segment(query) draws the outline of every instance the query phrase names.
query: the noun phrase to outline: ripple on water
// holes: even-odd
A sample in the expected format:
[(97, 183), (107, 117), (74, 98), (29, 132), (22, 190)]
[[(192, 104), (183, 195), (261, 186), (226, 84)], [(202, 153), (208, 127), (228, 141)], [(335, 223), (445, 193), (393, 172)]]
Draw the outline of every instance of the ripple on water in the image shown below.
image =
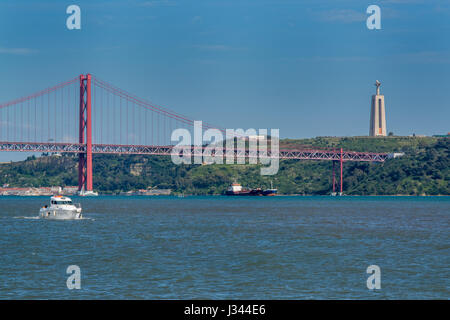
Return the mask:
[[(137, 298), (170, 299), (184, 298), (227, 299), (407, 299), (427, 298), (448, 299), (450, 286), (448, 272), (449, 251), (450, 201), (446, 199), (347, 198), (343, 199), (296, 197), (274, 197), (270, 199), (232, 199), (224, 197), (188, 197), (183, 199), (163, 197), (151, 198), (98, 197), (80, 200), (86, 215), (79, 222), (47, 220), (34, 215), (43, 200), (38, 198), (0, 198), (0, 249), (0, 298), (77, 298), (128, 299)], [(382, 271), (382, 291), (370, 292), (366, 286), (366, 267), (372, 264), (378, 264)], [(78, 264), (82, 272), (82, 289), (75, 294), (66, 289), (67, 265)], [(88, 220), (96, 223), (79, 223)]]

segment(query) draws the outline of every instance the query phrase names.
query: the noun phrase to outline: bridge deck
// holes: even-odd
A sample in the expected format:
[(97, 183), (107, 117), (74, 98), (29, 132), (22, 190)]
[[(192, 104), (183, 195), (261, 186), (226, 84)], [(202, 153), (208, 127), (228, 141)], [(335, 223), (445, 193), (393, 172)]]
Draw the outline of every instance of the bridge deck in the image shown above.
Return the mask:
[[(74, 143), (37, 143), (15, 142), (0, 142), (0, 151), (33, 152), (66, 153), (86, 153), (86, 147), (84, 144)], [(154, 155), (170, 156), (175, 146), (152, 146), (130, 145), (122, 145), (92, 144), (92, 152), (98, 154), (131, 154)], [(340, 160), (340, 150), (306, 149), (280, 149), (278, 155), (279, 159), (306, 160)], [(343, 151), (343, 161), (384, 162), (388, 155), (384, 153), (356, 152), (349, 151)], [(270, 151), (266, 153), (261, 151), (252, 152), (247, 149), (235, 149), (231, 151), (224, 148), (222, 151), (223, 155), (229, 154), (239, 158), (277, 158), (276, 154), (271, 154)], [(207, 148), (204, 147), (191, 147), (189, 151), (193, 154)], [(177, 150), (180, 155), (183, 151)]]

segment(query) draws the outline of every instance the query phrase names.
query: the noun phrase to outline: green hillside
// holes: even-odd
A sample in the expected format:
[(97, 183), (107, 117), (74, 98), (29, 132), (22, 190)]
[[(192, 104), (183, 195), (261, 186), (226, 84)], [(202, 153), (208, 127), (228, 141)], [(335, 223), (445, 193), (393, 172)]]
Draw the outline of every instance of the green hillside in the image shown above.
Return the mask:
[[(332, 163), (328, 161), (300, 161), (286, 160), (280, 161), (280, 170), (276, 176), (260, 176), (259, 165), (174, 165), (169, 157), (130, 155), (94, 155), (94, 189), (102, 193), (117, 193), (121, 191), (144, 189), (148, 187), (169, 188), (176, 192), (188, 194), (221, 194), (232, 182), (236, 181), (247, 187), (269, 187), (271, 180), (281, 194), (328, 194), (331, 190), (331, 173)], [(303, 145), (332, 148), (342, 147), (346, 150), (380, 152), (405, 152), (405, 156), (388, 160), (384, 163), (345, 162), (344, 167), (344, 190), (345, 194), (364, 195), (450, 195), (450, 163), (449, 154), (450, 138), (389, 137), (379, 138), (357, 137), (340, 138), (330, 137), (319, 137), (313, 139), (291, 140), (282, 140), (281, 145), (292, 147)], [(8, 184), (12, 187), (33, 187), (59, 185), (77, 185), (77, 158), (73, 155), (66, 155), (61, 157), (51, 156), (32, 158), (19, 162), (0, 164), (0, 185)]]
[(281, 146), (292, 147), (299, 145), (312, 146), (322, 148), (342, 148), (346, 150), (365, 152), (402, 152), (418, 150), (436, 143), (443, 138), (431, 137), (399, 137), (395, 136), (377, 137), (362, 136), (364, 137), (320, 137), (308, 139), (295, 140), (293, 139), (285, 139), (280, 142)]

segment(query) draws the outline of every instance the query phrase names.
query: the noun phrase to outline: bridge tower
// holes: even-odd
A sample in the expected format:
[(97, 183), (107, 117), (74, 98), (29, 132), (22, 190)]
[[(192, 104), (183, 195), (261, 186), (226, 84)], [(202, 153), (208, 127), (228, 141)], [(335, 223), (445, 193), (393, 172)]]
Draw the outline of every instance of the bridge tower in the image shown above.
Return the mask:
[(78, 179), (79, 183), (78, 187), (78, 191), (82, 193), (93, 191), (92, 168), (92, 136), (91, 103), (91, 74), (80, 75), (80, 104), (79, 127), (79, 144), (85, 144), (87, 152), (79, 154)]
[(343, 148), (340, 148), (340, 194), (342, 197), (343, 193)]

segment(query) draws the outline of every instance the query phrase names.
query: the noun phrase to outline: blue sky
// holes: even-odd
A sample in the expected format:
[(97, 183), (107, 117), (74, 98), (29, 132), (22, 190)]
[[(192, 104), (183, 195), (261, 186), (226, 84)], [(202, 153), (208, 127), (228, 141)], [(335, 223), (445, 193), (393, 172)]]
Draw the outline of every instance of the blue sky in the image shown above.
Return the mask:
[[(47, 1), (1, 0), (0, 5), (0, 101), (4, 102), (58, 83), (82, 73), (90, 73), (130, 92), (193, 118), (228, 128), (279, 128), (281, 137), (297, 138), (323, 136), (368, 135), (370, 96), (375, 92), (374, 81), (380, 79), (386, 102), (388, 130), (398, 135), (421, 134), (442, 134), (450, 131), (450, 0), (424, 0), (349, 1), (325, 0), (206, 0), (184, 1), (173, 0), (145, 1), (128, 0), (88, 1)], [(80, 5), (82, 12), (82, 30), (66, 29), (66, 7), (72, 4)], [(382, 30), (366, 29), (366, 8), (372, 4), (381, 6)], [(12, 158), (3, 154), (0, 161)]]

